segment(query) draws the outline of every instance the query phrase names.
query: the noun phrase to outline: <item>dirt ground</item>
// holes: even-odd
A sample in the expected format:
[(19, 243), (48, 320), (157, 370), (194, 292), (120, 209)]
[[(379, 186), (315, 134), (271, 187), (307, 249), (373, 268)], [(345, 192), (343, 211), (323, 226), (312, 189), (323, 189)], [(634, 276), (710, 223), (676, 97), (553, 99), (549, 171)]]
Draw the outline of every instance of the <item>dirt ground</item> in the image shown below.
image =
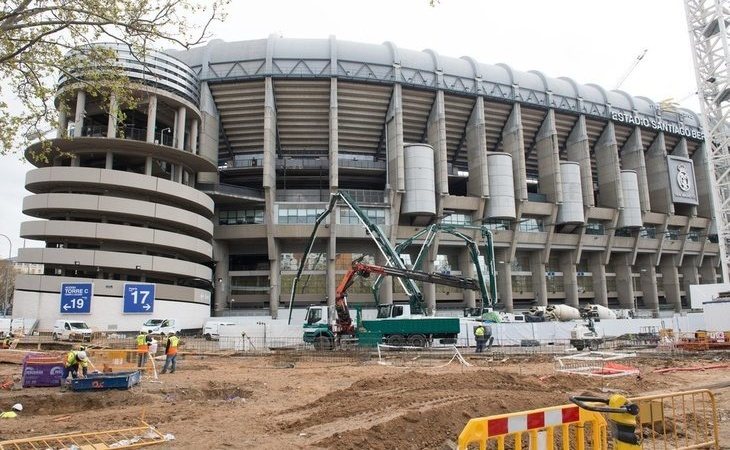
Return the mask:
[[(671, 392), (730, 382), (729, 369), (658, 374), (655, 368), (714, 364), (730, 360), (727, 355), (708, 360), (637, 359), (630, 362), (642, 369), (642, 376), (602, 379), (554, 373), (552, 357), (544, 356), (477, 357), (468, 355), (473, 367), (466, 367), (455, 361), (444, 367), (408, 367), (379, 365), (376, 361), (296, 359), (291, 357), (187, 357), (179, 363), (178, 372), (159, 376), (161, 382), (146, 381), (128, 391), (62, 392), (57, 388), (39, 388), (0, 392), (0, 409), (21, 401), (25, 408), (21, 417), (0, 423), (0, 440), (55, 433), (104, 430), (134, 425), (144, 410), (147, 421), (164, 433), (173, 433), (175, 440), (155, 448), (186, 449), (357, 449), (447, 449), (470, 418), (567, 403), (568, 396), (577, 394), (606, 396), (615, 391), (635, 395), (652, 392)], [(716, 388), (721, 420), (721, 444), (730, 449), (730, 387)], [(20, 374), (20, 366), (5, 364), (0, 366), (0, 379)], [(65, 414), (72, 414), (68, 420), (52, 421)]]

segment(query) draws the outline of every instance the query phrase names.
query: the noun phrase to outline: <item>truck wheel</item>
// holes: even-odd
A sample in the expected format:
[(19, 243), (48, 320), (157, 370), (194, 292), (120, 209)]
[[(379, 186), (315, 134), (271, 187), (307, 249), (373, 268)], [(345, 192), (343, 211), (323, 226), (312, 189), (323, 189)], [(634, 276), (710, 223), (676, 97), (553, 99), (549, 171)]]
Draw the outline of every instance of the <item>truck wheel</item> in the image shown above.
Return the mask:
[(593, 340), (589, 342), (589, 347), (591, 351), (597, 351), (599, 348), (600, 343), (596, 340)]
[(574, 344), (575, 348), (579, 351), (582, 351), (584, 348), (584, 344), (582, 343), (576, 343)]
[(313, 343), (314, 346), (316, 350), (320, 351), (327, 350), (331, 350), (332, 348), (332, 341), (329, 337), (321, 335), (317, 337), (316, 337)]
[(387, 339), (387, 341), (388, 345), (397, 346), (401, 346), (405, 345), (406, 341), (405, 337), (401, 335), (395, 334), (397, 335), (390, 335)]
[(410, 346), (419, 347), (425, 347), (427, 342), (427, 337), (421, 334), (416, 334), (408, 337), (407, 341)]
[(58, 341), (60, 339), (58, 335), (59, 334), (53, 333), (53, 335), (52, 336), (54, 341)]
[(212, 338), (211, 334), (207, 333), (204, 336), (205, 340), (207, 341), (211, 341), (212, 339)]

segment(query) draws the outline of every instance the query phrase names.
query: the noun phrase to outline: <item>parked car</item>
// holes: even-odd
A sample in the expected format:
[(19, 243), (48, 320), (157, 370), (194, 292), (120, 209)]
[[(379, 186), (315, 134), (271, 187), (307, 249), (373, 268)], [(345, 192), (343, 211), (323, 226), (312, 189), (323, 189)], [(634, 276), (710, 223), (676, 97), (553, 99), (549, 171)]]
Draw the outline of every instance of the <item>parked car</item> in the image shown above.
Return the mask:
[(81, 321), (65, 320), (55, 320), (53, 331), (53, 340), (64, 340), (75, 341), (90, 342), (92, 337), (92, 331), (85, 322)]
[(172, 332), (179, 334), (181, 330), (179, 326), (179, 322), (177, 319), (163, 318), (155, 318), (145, 321), (140, 330), (141, 332), (145, 332), (152, 334), (166, 335)]

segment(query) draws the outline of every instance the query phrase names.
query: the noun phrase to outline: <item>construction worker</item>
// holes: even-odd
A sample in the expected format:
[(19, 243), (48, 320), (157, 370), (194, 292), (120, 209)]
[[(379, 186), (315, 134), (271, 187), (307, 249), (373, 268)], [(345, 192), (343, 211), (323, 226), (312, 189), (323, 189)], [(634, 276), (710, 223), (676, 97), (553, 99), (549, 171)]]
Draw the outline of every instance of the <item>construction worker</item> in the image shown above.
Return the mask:
[(170, 366), (170, 373), (175, 373), (176, 363), (177, 349), (180, 342), (179, 338), (175, 334), (174, 332), (171, 332), (167, 340), (165, 351), (166, 356), (166, 360), (161, 373), (164, 374), (167, 372), (168, 366)]
[(149, 348), (149, 343), (151, 342), (151, 338), (146, 331), (141, 331), (139, 335), (136, 337), (136, 341), (138, 356), (138, 367), (143, 367), (146, 365)]
[(62, 380), (67, 380), (69, 373), (75, 380), (78, 376), (79, 367), (82, 369), (82, 377), (86, 377), (88, 373), (88, 369), (89, 361), (85, 351), (81, 351), (71, 350), (67, 355), (63, 371)]
[(23, 408), (22, 404), (18, 403), (17, 403), (12, 406), (11, 411), (5, 412), (0, 413), (0, 419), (13, 419), (18, 417), (18, 412), (22, 412)]
[(483, 352), (486, 342), (486, 327), (482, 324), (480, 324), (475, 327), (474, 332), (475, 337), (476, 341), (476, 353), (480, 353)]

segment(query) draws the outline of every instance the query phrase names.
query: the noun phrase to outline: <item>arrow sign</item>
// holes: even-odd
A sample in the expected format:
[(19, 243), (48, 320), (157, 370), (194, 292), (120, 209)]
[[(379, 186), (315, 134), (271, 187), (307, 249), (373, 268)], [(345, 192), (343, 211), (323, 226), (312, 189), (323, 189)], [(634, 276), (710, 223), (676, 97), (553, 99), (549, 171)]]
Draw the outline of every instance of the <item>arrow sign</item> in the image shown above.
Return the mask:
[(60, 312), (63, 314), (89, 314), (93, 295), (93, 283), (62, 283), (60, 295)]
[(123, 313), (150, 313), (154, 312), (155, 289), (155, 284), (151, 283), (125, 283), (123, 301), (124, 304)]

